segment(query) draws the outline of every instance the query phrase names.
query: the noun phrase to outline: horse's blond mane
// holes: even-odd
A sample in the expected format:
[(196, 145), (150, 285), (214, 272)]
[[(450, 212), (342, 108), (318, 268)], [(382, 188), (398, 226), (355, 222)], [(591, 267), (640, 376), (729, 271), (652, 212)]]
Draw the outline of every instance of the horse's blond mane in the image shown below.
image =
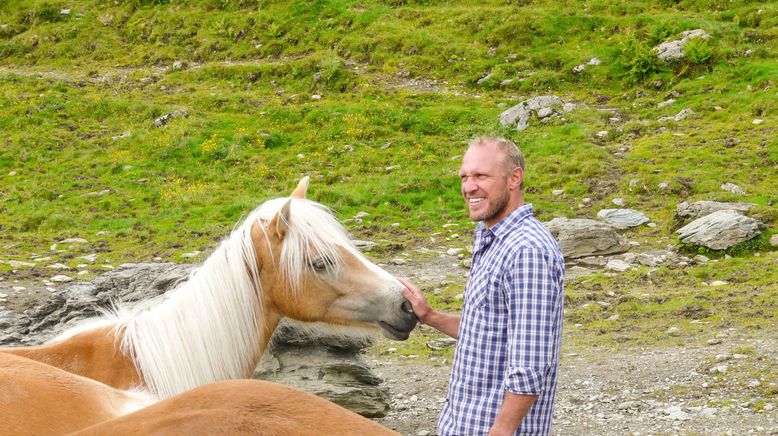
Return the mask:
[[(262, 292), (251, 234), (252, 223), (259, 222), (265, 225), (273, 219), (288, 197), (267, 201), (251, 213), (219, 246), (203, 265), (192, 273), (188, 280), (166, 295), (164, 300), (145, 305), (122, 317), (116, 329), (124, 333), (122, 351), (131, 356), (151, 391), (161, 399), (206, 383), (226, 379), (243, 378), (249, 376), (260, 350), (263, 312), (258, 295)], [(312, 254), (330, 261), (332, 274), (338, 272), (341, 261), (336, 246), (353, 247), (343, 228), (323, 205), (304, 199), (291, 199), (289, 227), (284, 239), (278, 264), (282, 275), (293, 290), (297, 289)]]

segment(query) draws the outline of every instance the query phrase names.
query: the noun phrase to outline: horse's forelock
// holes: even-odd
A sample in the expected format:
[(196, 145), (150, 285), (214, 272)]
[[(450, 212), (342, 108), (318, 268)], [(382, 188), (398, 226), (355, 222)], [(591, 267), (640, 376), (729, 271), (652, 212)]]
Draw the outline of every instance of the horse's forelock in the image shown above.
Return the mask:
[(317, 258), (324, 258), (335, 273), (339, 272), (343, 262), (338, 247), (346, 247), (354, 250), (352, 241), (341, 224), (336, 220), (329, 208), (310, 200), (295, 198), (280, 198), (265, 202), (247, 219), (248, 223), (258, 220), (266, 223), (271, 221), (287, 201), (291, 201), (288, 229), (282, 243), (281, 251), (278, 268), (293, 290), (297, 291), (304, 271), (308, 263)]

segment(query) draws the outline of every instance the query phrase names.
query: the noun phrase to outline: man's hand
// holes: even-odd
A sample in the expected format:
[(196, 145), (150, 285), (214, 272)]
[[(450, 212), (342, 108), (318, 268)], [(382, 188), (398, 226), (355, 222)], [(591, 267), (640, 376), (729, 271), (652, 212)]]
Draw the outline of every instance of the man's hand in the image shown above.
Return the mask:
[(414, 312), (419, 321), (425, 324), (427, 323), (426, 319), (433, 310), (419, 289), (407, 280), (400, 278), (397, 279), (406, 287), (402, 291), (403, 295), (411, 304)]
[(411, 283), (404, 279), (398, 278), (398, 280), (407, 288), (402, 291), (403, 295), (411, 304), (414, 312), (420, 323), (428, 325), (451, 337), (456, 338), (458, 333), (458, 329), (460, 324), (460, 316), (447, 314), (434, 310), (429, 304), (419, 289)]

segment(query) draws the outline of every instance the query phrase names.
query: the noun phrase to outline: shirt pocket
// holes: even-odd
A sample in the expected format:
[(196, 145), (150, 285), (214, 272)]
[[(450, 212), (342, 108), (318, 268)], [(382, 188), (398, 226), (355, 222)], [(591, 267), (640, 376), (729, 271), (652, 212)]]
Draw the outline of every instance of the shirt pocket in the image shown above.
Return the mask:
[(467, 291), (465, 295), (465, 304), (473, 310), (480, 310), (492, 308), (500, 304), (501, 299), (500, 292), (500, 275), (492, 269), (482, 268), (472, 273), (467, 285)]

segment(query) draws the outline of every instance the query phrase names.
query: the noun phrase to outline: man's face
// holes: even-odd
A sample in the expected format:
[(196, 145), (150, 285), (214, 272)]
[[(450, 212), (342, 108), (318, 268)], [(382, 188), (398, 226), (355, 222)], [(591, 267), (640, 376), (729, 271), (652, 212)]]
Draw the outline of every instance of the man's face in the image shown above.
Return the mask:
[(487, 226), (492, 226), (505, 216), (509, 201), (508, 178), (505, 173), (502, 153), (494, 144), (485, 144), (470, 148), (464, 155), (459, 173), (461, 184), (461, 192), (466, 202), (470, 217), (474, 221), (484, 221)]

